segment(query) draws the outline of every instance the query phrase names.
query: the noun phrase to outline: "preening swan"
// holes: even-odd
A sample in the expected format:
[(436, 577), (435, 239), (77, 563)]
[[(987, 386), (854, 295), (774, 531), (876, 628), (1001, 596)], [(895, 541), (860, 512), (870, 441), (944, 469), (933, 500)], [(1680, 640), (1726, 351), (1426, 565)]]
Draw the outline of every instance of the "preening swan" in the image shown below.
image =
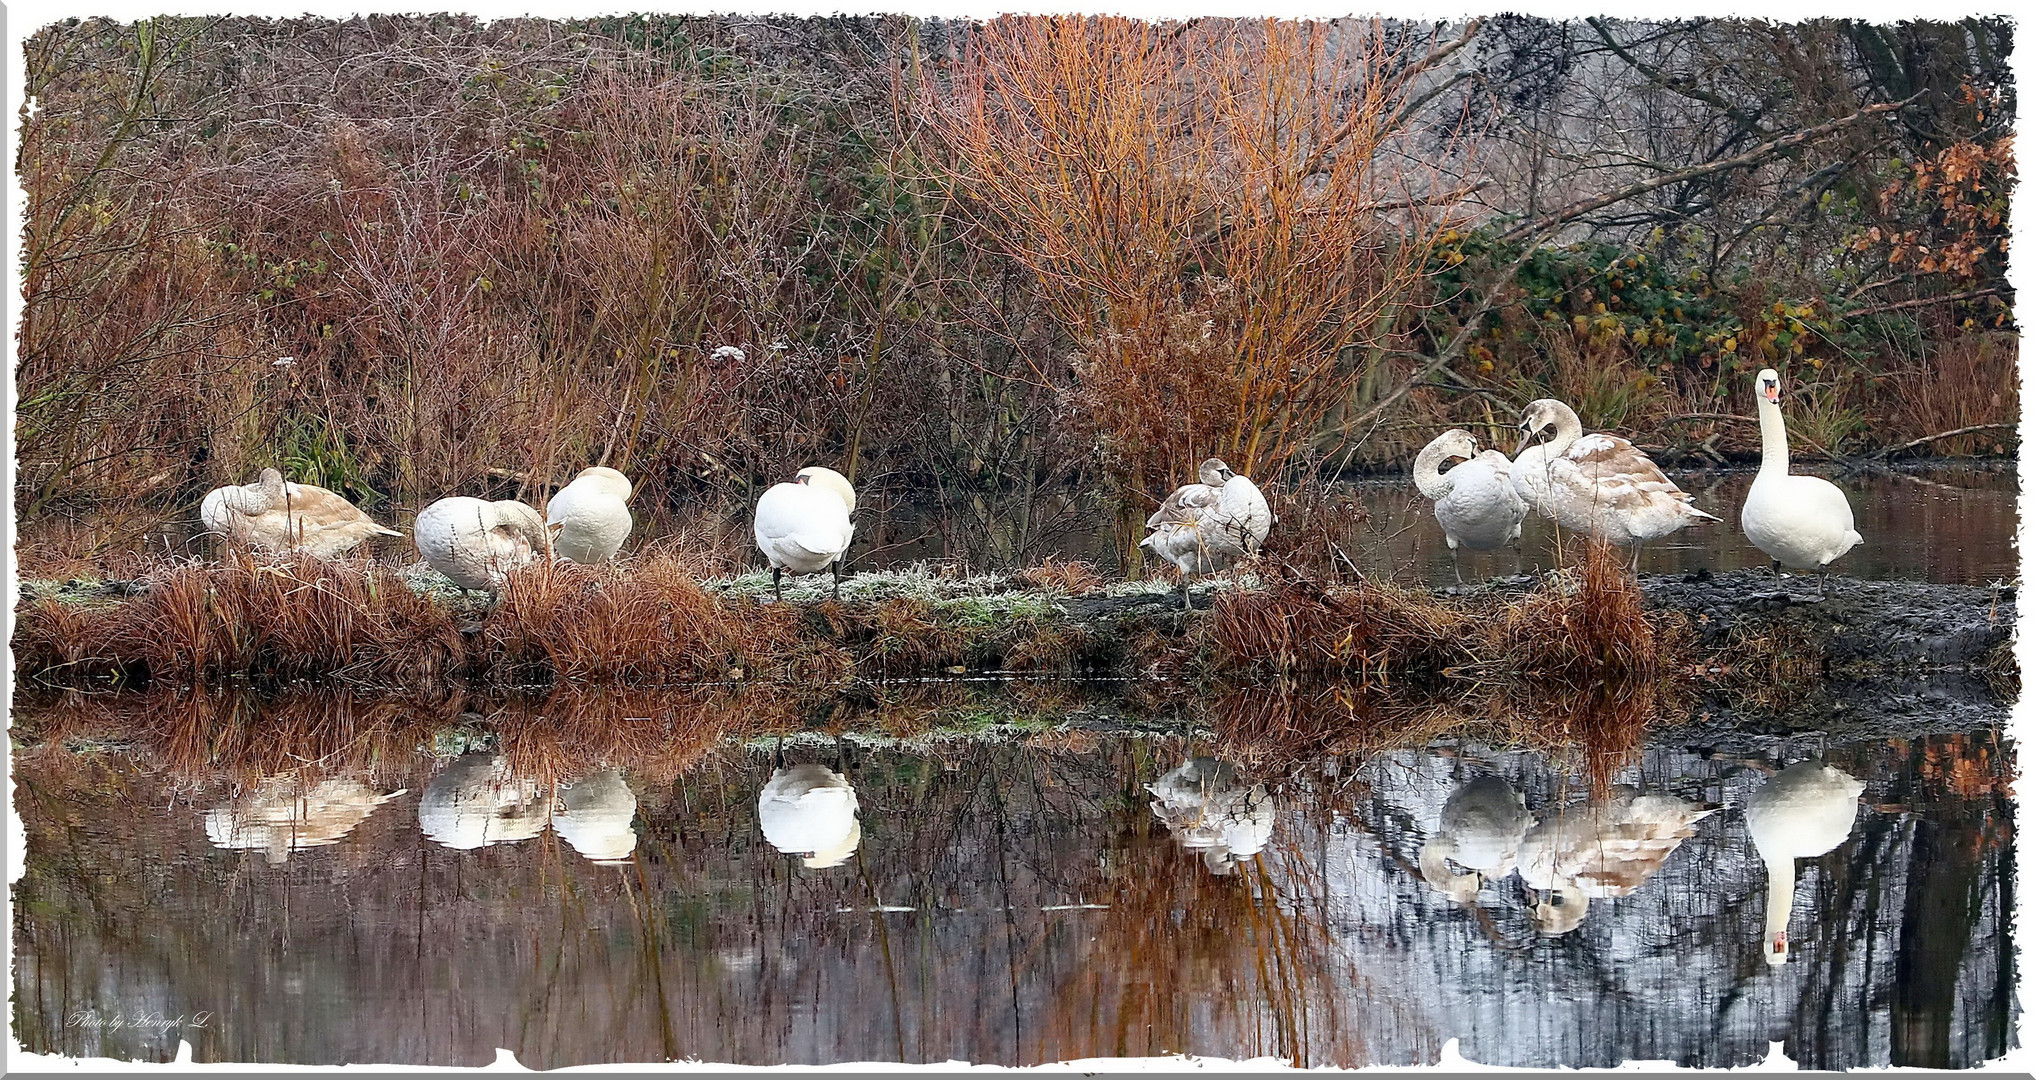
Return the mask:
[(840, 599), (841, 560), (853, 539), (854, 527), (850, 519), (857, 500), (851, 483), (839, 473), (825, 467), (810, 467), (800, 470), (793, 482), (775, 484), (757, 502), (754, 523), (755, 540), (772, 567), (774, 590), (782, 602), (782, 574), (788, 570), (796, 574), (817, 573), (832, 566), (835, 598)]
[(499, 591), (509, 572), (527, 564), (546, 552), (548, 535), (544, 519), (532, 508), (518, 501), (490, 501), (464, 496), (440, 499), (421, 511), (412, 526), (416, 546), (427, 564), (466, 589)]
[(286, 482), (278, 470), (265, 467), (254, 484), (221, 487), (208, 493), (201, 504), (200, 516), (207, 529), (237, 543), (277, 553), (296, 550), (323, 557), (337, 556), (377, 535), (401, 535), (397, 530), (381, 526), (337, 493), (321, 487)]
[[(1534, 823), (1518, 793), (1502, 777), (1486, 776), (1471, 780), (1452, 793), (1442, 809), (1437, 830), (1422, 847), (1418, 857), (1420, 872), (1425, 882), (1457, 904), (1471, 904), (1485, 880), (1500, 880), (1514, 871), (1523, 837)], [(1457, 875), (1450, 867), (1451, 861), (1470, 872)]]
[[(1632, 567), (1638, 568), (1641, 544), (1667, 536), (1687, 525), (1721, 520), (1693, 505), (1690, 495), (1682, 491), (1648, 458), (1624, 438), (1605, 434), (1584, 435), (1578, 415), (1561, 401), (1542, 398), (1527, 405), (1519, 426), (1523, 432), (1510, 475), (1515, 488), (1531, 508), (1567, 529), (1634, 549)], [(1553, 427), (1552, 436), (1540, 442), (1542, 431)]]
[(782, 853), (801, 856), (807, 868), (830, 868), (845, 862), (858, 848), (861, 836), (856, 793), (846, 777), (818, 764), (803, 764), (775, 770), (758, 797), (758, 820), (766, 841)]
[(1831, 766), (1811, 759), (1783, 769), (1749, 797), (1745, 811), (1748, 831), (1767, 868), (1769, 878), (1765, 928), (1765, 960), (1774, 966), (1785, 962), (1789, 951), (1787, 929), (1793, 902), (1797, 859), (1820, 856), (1833, 850), (1851, 834), (1865, 783)]
[(1190, 576), (1217, 572), (1239, 557), (1257, 553), (1270, 529), (1273, 518), (1262, 493), (1250, 479), (1237, 474), (1220, 458), (1209, 458), (1198, 467), (1199, 482), (1178, 487), (1145, 523), (1150, 532), (1139, 544), (1181, 569), (1184, 607), (1193, 607), (1188, 590)]
[(632, 531), (633, 523), (627, 504), (633, 485), (621, 472), (598, 465), (582, 470), (575, 479), (552, 496), (546, 507), (546, 524), (551, 533), (554, 558), (585, 564), (607, 561), (615, 555)]
[(1692, 803), (1666, 795), (1636, 795), (1632, 788), (1619, 786), (1605, 799), (1559, 810), (1529, 831), (1521, 843), (1518, 870), (1524, 883), (1547, 894), (1531, 903), (1529, 914), (1541, 934), (1554, 937), (1571, 931), (1583, 921), (1590, 899), (1628, 896), (1658, 871), (1683, 840), (1695, 834), (1694, 824), (1718, 811), (1718, 806)]
[[(1484, 551), (1518, 541), (1527, 509), (1525, 499), (1515, 490), (1511, 478), (1512, 462), (1501, 452), (1491, 449), (1479, 453), (1476, 440), (1466, 430), (1453, 428), (1441, 434), (1423, 449), (1414, 463), (1414, 481), (1421, 494), (1434, 501), (1433, 513), (1444, 531), (1459, 584), (1462, 580), (1457, 561), (1458, 546)], [(1439, 471), (1442, 463), (1457, 459), (1463, 459), (1446, 473)]]
[(1230, 875), (1239, 859), (1257, 856), (1271, 836), (1275, 819), (1274, 806), (1263, 784), (1247, 783), (1233, 764), (1207, 757), (1196, 757), (1145, 786), (1154, 797), (1150, 804), (1153, 813), (1184, 849), (1201, 853), (1205, 866), (1217, 876)]
[(1773, 560), (1778, 573), (1781, 566), (1819, 571), (1819, 596), (1825, 595), (1829, 564), (1861, 542), (1848, 499), (1840, 489), (1821, 477), (1789, 474), (1787, 434), (1780, 406), (1780, 379), (1775, 369), (1762, 369), (1754, 379), (1763, 447), (1762, 466), (1743, 503), (1740, 522), (1746, 538)]
[(207, 813), (204, 824), (209, 842), (223, 849), (262, 850), (267, 863), (282, 864), (294, 850), (338, 843), (382, 804), (406, 794), (407, 788), (381, 795), (354, 778), (329, 778), (308, 786), (293, 774), (266, 778), (244, 795)]

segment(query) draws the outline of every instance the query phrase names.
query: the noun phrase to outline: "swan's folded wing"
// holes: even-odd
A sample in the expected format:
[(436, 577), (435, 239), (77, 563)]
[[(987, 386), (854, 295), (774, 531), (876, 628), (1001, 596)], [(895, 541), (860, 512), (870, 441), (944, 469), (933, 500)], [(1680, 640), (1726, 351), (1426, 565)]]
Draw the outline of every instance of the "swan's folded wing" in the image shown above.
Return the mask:
[(1199, 523), (1203, 513), (1219, 504), (1221, 491), (1207, 485), (1196, 483), (1178, 487), (1149, 518), (1146, 524), (1149, 529), (1171, 524), (1193, 525)]
[(1601, 433), (1587, 435), (1575, 441), (1565, 456), (1586, 477), (1602, 485), (1617, 485), (1607, 492), (1614, 499), (1625, 498), (1642, 499), (1659, 493), (1688, 502), (1691, 497), (1666, 476), (1655, 463), (1626, 439)]

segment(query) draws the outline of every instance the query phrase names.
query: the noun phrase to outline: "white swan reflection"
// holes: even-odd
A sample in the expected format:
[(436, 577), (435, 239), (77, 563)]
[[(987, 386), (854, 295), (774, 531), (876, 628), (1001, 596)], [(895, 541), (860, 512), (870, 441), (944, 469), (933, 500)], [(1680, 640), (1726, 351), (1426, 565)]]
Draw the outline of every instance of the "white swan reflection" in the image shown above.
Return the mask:
[(1781, 770), (1750, 796), (1745, 810), (1749, 834), (1766, 866), (1769, 880), (1764, 933), (1766, 962), (1774, 966), (1785, 962), (1789, 951), (1787, 928), (1792, 908), (1796, 878), (1796, 859), (1822, 856), (1842, 844), (1852, 831), (1865, 785), (1862, 781), (1817, 760), (1808, 760)]
[(1220, 876), (1231, 873), (1240, 859), (1256, 856), (1270, 839), (1275, 819), (1274, 805), (1263, 784), (1246, 782), (1232, 764), (1208, 757), (1195, 757), (1145, 787), (1154, 796), (1150, 809), (1184, 849), (1200, 852), (1209, 871)]
[[(1467, 782), (1450, 795), (1442, 810), (1437, 831), (1421, 848), (1418, 858), (1421, 876), (1427, 884), (1457, 904), (1470, 905), (1485, 881), (1500, 881), (1515, 870), (1523, 837), (1534, 824), (1519, 793), (1505, 780), (1495, 776), (1483, 776)], [(1459, 874), (1451, 868), (1451, 862), (1468, 872)]]
[(292, 851), (338, 843), (382, 804), (408, 793), (406, 788), (381, 795), (355, 778), (329, 778), (308, 786), (292, 773), (263, 778), (254, 788), (230, 802), (208, 811), (204, 820), (208, 841), (221, 849), (261, 851), (269, 864), (284, 863)]
[(1619, 786), (1604, 799), (1560, 810), (1528, 831), (1520, 844), (1518, 872), (1531, 891), (1529, 915), (1540, 934), (1556, 937), (1578, 928), (1588, 911), (1590, 900), (1629, 896), (1658, 871), (1683, 840), (1695, 834), (1694, 824), (1718, 811), (1718, 806), (1692, 803), (1666, 795), (1637, 795), (1632, 788)]
[(472, 752), (454, 760), (426, 785), (419, 804), (419, 823), (426, 836), (447, 847), (462, 851), (532, 839), (542, 832), (549, 816), (549, 797), (544, 785), (535, 779), (512, 776), (502, 755)]
[(551, 825), (561, 838), (582, 855), (597, 864), (610, 865), (629, 862), (636, 844), (636, 835), (632, 827), (638, 802), (617, 768), (605, 768), (560, 787)]
[(637, 843), (633, 827), (637, 800), (618, 770), (609, 767), (555, 787), (534, 778), (513, 776), (500, 754), (470, 753), (453, 760), (425, 787), (417, 813), (424, 835), (450, 849), (467, 850), (534, 839), (550, 826), (562, 840), (591, 861), (606, 865), (627, 863)]
[(851, 783), (839, 773), (818, 764), (804, 764), (776, 769), (758, 796), (758, 820), (766, 841), (782, 853), (801, 857), (806, 868), (838, 867), (855, 853), (860, 843), (859, 803)]

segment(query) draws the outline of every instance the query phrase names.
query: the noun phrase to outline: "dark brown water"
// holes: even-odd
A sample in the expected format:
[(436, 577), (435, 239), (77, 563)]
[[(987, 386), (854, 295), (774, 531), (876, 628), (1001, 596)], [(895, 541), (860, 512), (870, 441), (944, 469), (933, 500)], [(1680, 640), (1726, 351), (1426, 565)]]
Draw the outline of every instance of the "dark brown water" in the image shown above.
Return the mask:
[[(2017, 521), (2017, 477), (2012, 471), (1942, 468), (1920, 473), (1829, 474), (1851, 501), (1864, 542), (1838, 563), (1835, 571), (1856, 577), (1980, 585), (2014, 579), (2020, 571), (2012, 543)], [(1107, 511), (1062, 497), (1017, 506), (1007, 500), (885, 507), (880, 499), (859, 510), (857, 567), (878, 568), (921, 558), (959, 557), (985, 566), (1036, 562), (1044, 556), (1086, 559), (1108, 569), (1116, 566)], [(1454, 580), (1448, 549), (1428, 503), (1407, 479), (1363, 481), (1350, 486), (1357, 506), (1341, 546), (1366, 573), (1391, 576), (1405, 583), (1445, 584)], [(1738, 526), (1739, 509), (1755, 474), (1744, 472), (1674, 474), (1676, 481), (1724, 523), (1687, 528), (1645, 549), (1642, 571), (1668, 574), (1706, 567), (1716, 571), (1768, 566), (1768, 558), (1746, 541)], [(1531, 516), (1524, 527), (1521, 552), (1465, 553), (1461, 569), (1466, 580), (1554, 567), (1554, 526)]]
[[(28, 844), (16, 905), (15, 1032), (30, 1052), (164, 1061), (187, 1039), (197, 1061), (484, 1065), (504, 1046), (530, 1067), (682, 1059), (749, 1064), (959, 1060), (1008, 1064), (1179, 1053), (1343, 1065), (1433, 1063), (1451, 1038), (1470, 1060), (1511, 1065), (1608, 1065), (1635, 1058), (1724, 1067), (1762, 1060), (1772, 1039), (1807, 1067), (1976, 1066), (2008, 1049), (2012, 1014), (2010, 749), (1988, 729), (1908, 738), (1740, 738), (1699, 746), (1657, 741), (1617, 779), (1650, 796), (1723, 807), (1626, 865), (1565, 933), (1544, 933), (1520, 873), (1497, 876), (1459, 904), (1422, 877), (1448, 799), (1476, 777), (1501, 777), (1540, 823), (1595, 821), (1588, 792), (1561, 763), (1529, 751), (1460, 744), (1321, 762), (1269, 777), (1198, 762), (1194, 781), (1176, 771), (1209, 746), (1187, 739), (1059, 731), (1025, 737), (720, 747), (680, 762), (516, 771), (473, 730), (419, 740), (353, 765), (308, 760), (293, 778), (235, 785), (214, 769), (170, 768), (166, 759), (206, 761), (205, 746), (46, 745), (17, 755), (14, 780)], [(1773, 767), (1818, 755), (1866, 784), (1849, 836), (1827, 855), (1800, 860), (1787, 964), (1762, 962), (1766, 868), (1749, 841), (1745, 805)], [(765, 822), (758, 799), (780, 765), (838, 772), (857, 800), (852, 838), (840, 810)], [(831, 849), (803, 859), (772, 842)]]

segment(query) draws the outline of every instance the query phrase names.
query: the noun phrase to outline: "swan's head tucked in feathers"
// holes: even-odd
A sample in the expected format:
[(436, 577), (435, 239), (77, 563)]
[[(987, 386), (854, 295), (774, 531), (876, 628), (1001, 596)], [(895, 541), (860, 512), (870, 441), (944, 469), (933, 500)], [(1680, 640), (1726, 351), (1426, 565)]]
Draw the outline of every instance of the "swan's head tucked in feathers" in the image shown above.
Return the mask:
[(582, 470), (574, 479), (569, 486), (590, 488), (626, 502), (633, 494), (633, 486), (624, 474), (614, 469), (601, 466), (594, 466)]
[(1236, 474), (1222, 459), (1213, 457), (1201, 462), (1198, 472), (1199, 482), (1210, 487), (1221, 487)]
[(852, 485), (845, 476), (829, 468), (815, 466), (802, 469), (796, 474), (795, 482), (826, 490), (838, 495), (852, 514), (856, 506), (856, 496)]
[(1772, 367), (1760, 371), (1755, 378), (1756, 393), (1759, 400), (1771, 404), (1780, 405), (1780, 381), (1778, 373)]

